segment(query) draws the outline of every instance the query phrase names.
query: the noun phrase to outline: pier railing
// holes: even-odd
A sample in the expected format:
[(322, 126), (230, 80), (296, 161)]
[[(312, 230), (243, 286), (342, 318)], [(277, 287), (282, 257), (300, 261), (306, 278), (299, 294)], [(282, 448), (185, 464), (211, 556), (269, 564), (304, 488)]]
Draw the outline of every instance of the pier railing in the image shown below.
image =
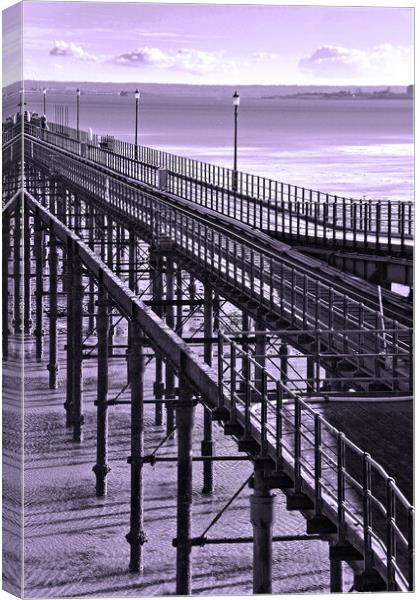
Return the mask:
[(230, 337), (219, 331), (218, 346), (218, 371), (220, 400), (221, 406), (228, 406), (231, 420), (240, 419), (244, 429), (243, 438), (248, 439), (257, 433), (262, 455), (276, 449), (272, 456), (280, 472), (290, 468), (295, 492), (305, 492), (313, 499), (315, 514), (320, 515), (329, 508), (336, 524), (339, 543), (355, 531), (363, 542), (361, 552), (364, 556), (366, 570), (371, 569), (374, 555), (381, 556), (386, 565), (388, 590), (394, 590), (397, 579), (411, 589), (413, 582), (413, 507), (382, 466), (332, 425), (317, 411), (278, 377), (274, 377), (265, 366)]
[(275, 236), (287, 241), (303, 244), (311, 244), (392, 254), (393, 253), (412, 255), (414, 227), (414, 204), (409, 201), (359, 199), (347, 198), (293, 185), (246, 173), (237, 173), (237, 190), (233, 190), (234, 172), (230, 169), (172, 154), (144, 146), (138, 146), (117, 140), (104, 149), (98, 137), (90, 139), (89, 133), (79, 131), (79, 141), (76, 131), (69, 128), (66, 136), (53, 131), (46, 131), (27, 123), (26, 130), (32, 135), (146, 184), (156, 187)]
[[(90, 247), (32, 196), (25, 191), (25, 206), (47, 231), (78, 259), (85, 270), (84, 276), (94, 277), (117, 304), (124, 317), (138, 325), (156, 351), (168, 357), (176, 372), (185, 378), (210, 409), (227, 409), (230, 424), (241, 423), (244, 431), (243, 440), (254, 440), (258, 443), (260, 456), (273, 458), (280, 472), (288, 473), (293, 482), (293, 491), (307, 494), (312, 501), (315, 516), (326, 516), (335, 524), (339, 543), (350, 542), (360, 553), (366, 571), (376, 568), (382, 575), (389, 591), (397, 589), (413, 590), (413, 508), (402, 492), (381, 465), (334, 427), (298, 394), (293, 392), (230, 337), (218, 331), (217, 368), (212, 369), (150, 309), (144, 305), (133, 291), (109, 269)], [(269, 390), (275, 389), (277, 395), (267, 395)]]
[[(247, 241), (238, 233), (221, 225), (211, 224), (190, 214), (188, 210), (182, 210), (157, 199), (153, 193), (148, 193), (104, 173), (78, 159), (67, 156), (52, 155), (49, 148), (35, 141), (25, 145), (26, 157), (51, 168), (51, 164), (66, 181), (87, 193), (93, 194), (110, 209), (131, 220), (146, 231), (154, 243), (170, 242), (179, 254), (228, 286), (237, 294), (243, 295), (263, 310), (288, 323), (295, 329), (318, 329), (340, 330), (365, 329), (373, 333), (371, 338), (359, 337), (359, 352), (374, 353), (384, 348), (384, 340), (381, 330), (408, 332), (408, 328), (340, 291), (307, 268), (297, 266), (285, 255), (279, 255)], [(409, 352), (399, 358), (398, 369), (405, 369), (405, 375), (395, 382), (391, 371), (384, 362), (375, 375), (392, 389), (406, 389), (407, 381), (411, 381), (412, 367), (412, 357)], [(380, 365), (366, 362), (365, 366), (371, 374)], [(398, 335), (394, 340), (396, 348), (400, 346)]]

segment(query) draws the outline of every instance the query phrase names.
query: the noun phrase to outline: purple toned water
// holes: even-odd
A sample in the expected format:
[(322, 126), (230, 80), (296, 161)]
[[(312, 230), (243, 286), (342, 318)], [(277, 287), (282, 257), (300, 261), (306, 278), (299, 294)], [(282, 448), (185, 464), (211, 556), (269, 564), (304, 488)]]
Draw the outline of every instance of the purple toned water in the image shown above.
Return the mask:
[[(352, 98), (344, 99), (262, 98), (264, 97), (241, 97), (238, 128), (238, 166), (239, 170), (330, 193), (352, 197), (386, 198), (396, 200), (413, 200), (413, 105), (410, 99), (394, 99)], [(139, 143), (194, 158), (228, 167), (232, 167), (233, 122), (230, 96), (191, 90), (188, 94), (176, 95), (167, 87), (158, 94), (144, 93), (141, 98), (139, 122)], [(82, 95), (80, 102), (80, 127), (102, 134), (106, 133), (130, 142), (134, 141), (135, 106), (132, 95), (121, 97), (114, 92), (107, 95)], [(62, 93), (56, 95), (48, 94), (47, 115), (51, 121), (54, 117), (56, 104), (68, 105), (70, 125), (75, 125), (76, 96)], [(25, 96), (29, 110), (42, 111), (42, 93), (29, 90)]]

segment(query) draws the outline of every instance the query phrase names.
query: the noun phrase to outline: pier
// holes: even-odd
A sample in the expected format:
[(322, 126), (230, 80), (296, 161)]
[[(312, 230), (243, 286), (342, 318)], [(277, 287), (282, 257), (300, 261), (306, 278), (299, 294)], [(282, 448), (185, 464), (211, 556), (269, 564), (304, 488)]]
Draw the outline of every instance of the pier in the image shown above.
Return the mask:
[[(128, 405), (130, 448), (127, 471), (131, 500), (125, 511), (130, 555), (126, 574), (138, 573), (137, 592), (142, 587), (141, 573), (153, 540), (147, 534), (145, 470), (169, 463), (177, 475), (176, 530), (168, 532), (176, 553), (173, 594), (190, 595), (195, 564), (210, 545), (252, 544), (253, 593), (272, 593), (273, 589), (273, 545), (302, 540), (324, 542), (329, 548), (331, 592), (343, 592), (343, 562), (352, 567), (354, 591), (413, 590), (413, 548), (412, 463), (399, 464), (386, 441), (391, 430), (403, 440), (408, 436), (399, 420), (371, 419), (380, 406), (401, 406), (410, 413), (413, 389), (412, 297), (414, 212), (412, 202), (349, 199), (241, 173), (225, 168), (114, 140), (111, 145), (93, 135), (52, 124), (49, 132), (26, 122), (3, 133), (3, 364), (8, 374), (18, 358), (24, 357), (49, 373), (45, 397), (57, 397), (58, 376), (64, 377), (62, 427), (71, 432), (74, 446), (83, 445), (88, 425), (84, 418), (87, 402), (97, 410), (91, 496), (105, 497), (110, 477), (109, 458), (110, 407)], [(203, 496), (216, 495), (215, 464), (249, 462), (252, 472), (199, 536), (193, 533), (193, 471), (201, 470)], [(252, 536), (215, 536), (211, 530), (246, 486), (252, 490), (249, 512)], [(299, 533), (274, 535), (274, 492), (285, 496), (287, 510), (301, 512), (307, 527)], [(349, 404), (372, 431), (373, 448), (366, 450), (364, 434), (349, 425)], [(151, 406), (155, 425), (161, 427), (161, 438), (152, 453), (145, 450)], [(236, 452), (230, 456), (219, 453), (216, 430), (235, 443)], [(95, 390), (83, 388), (85, 369), (96, 369)], [(191, 452), (198, 419), (202, 438), (199, 454)], [(177, 443), (175, 455), (161, 454), (168, 442)], [(394, 293), (392, 284), (406, 285), (406, 297)], [(153, 377), (152, 390), (145, 395), (146, 377)], [(111, 369), (118, 363), (118, 377)]]

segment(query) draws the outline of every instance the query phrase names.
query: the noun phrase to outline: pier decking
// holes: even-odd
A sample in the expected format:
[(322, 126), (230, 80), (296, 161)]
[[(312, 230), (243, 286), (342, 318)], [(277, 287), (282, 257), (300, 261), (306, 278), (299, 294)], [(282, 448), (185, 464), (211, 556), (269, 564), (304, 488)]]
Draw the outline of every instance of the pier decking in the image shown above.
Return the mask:
[[(111, 152), (85, 133), (45, 131), (26, 123), (23, 135), (18, 128), (3, 139), (3, 285), (3, 357), (7, 368), (11, 346), (19, 354), (18, 336), (34, 337), (34, 346), (24, 350), (48, 368), (50, 390), (57, 388), (57, 369), (66, 370), (65, 416), (75, 443), (83, 442), (85, 401), (92, 402), (92, 391), (84, 398), (84, 369), (97, 365), (96, 401), (97, 417), (95, 478), (97, 496), (106, 495), (108, 470), (108, 407), (128, 404), (131, 412), (130, 500), (129, 571), (140, 572), (149, 545), (144, 534), (144, 468), (160, 461), (159, 454), (145, 454), (145, 405), (153, 404), (155, 425), (167, 424), (160, 445), (177, 438), (177, 508), (175, 592), (190, 594), (193, 547), (213, 543), (241, 543), (241, 539), (212, 539), (191, 534), (192, 462), (202, 465), (204, 495), (214, 493), (214, 464), (220, 461), (213, 432), (217, 422), (227, 437), (237, 441), (238, 461), (248, 458), (253, 464), (251, 507), (254, 593), (272, 592), (273, 488), (284, 492), (288, 511), (302, 511), (308, 526), (296, 539), (315, 536), (329, 543), (331, 591), (342, 591), (342, 561), (349, 562), (354, 572), (354, 588), (359, 591), (413, 589), (412, 505), (410, 492), (411, 462), (404, 461), (400, 483), (393, 453), (381, 448), (371, 456), (345, 413), (349, 401), (367, 427), (383, 402), (402, 407), (401, 419), (390, 424), (405, 439), (410, 418), (413, 373), (411, 301), (384, 289), (380, 306), (376, 277), (357, 278), (299, 250), (299, 246), (330, 248), (334, 254), (352, 251), (356, 271), (360, 262), (387, 265), (387, 278), (412, 286), (413, 208), (411, 203), (348, 200), (240, 173), (238, 189), (232, 192), (232, 171), (140, 147), (137, 160), (132, 145), (117, 143)], [(191, 459), (195, 406), (199, 402), (203, 408), (201, 456)], [(114, 360), (127, 365), (121, 390), (110, 392)], [(144, 368), (154, 373), (153, 397), (143, 395)], [(390, 425), (385, 407), (376, 434), (387, 436)], [(57, 329), (60, 317), (65, 323), (65, 355)]]

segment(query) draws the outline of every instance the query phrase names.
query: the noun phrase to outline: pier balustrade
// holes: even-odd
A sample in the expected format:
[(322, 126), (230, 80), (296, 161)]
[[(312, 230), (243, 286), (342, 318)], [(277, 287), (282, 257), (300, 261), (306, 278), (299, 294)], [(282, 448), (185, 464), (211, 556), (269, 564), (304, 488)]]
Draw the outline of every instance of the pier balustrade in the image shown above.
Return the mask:
[(238, 172), (238, 184), (236, 192), (232, 190), (233, 171), (227, 168), (175, 155), (139, 145), (139, 158), (135, 159), (134, 145), (114, 139), (114, 151), (99, 148), (97, 139), (90, 140), (87, 133), (83, 132), (85, 142), (79, 142), (75, 133), (69, 127), (69, 137), (52, 131), (46, 131), (26, 123), (25, 132), (33, 138), (42, 139), (48, 143), (145, 184), (157, 188), (161, 187), (159, 173), (163, 168), (166, 172), (164, 191), (190, 201), (287, 241), (295, 243), (326, 246), (348, 250), (355, 249), (365, 252), (402, 255), (411, 257), (413, 252), (414, 210), (413, 202), (396, 200), (346, 198), (250, 174)]
[[(393, 332), (397, 330), (408, 331), (405, 326), (337, 289), (331, 283), (324, 283), (322, 277), (309, 268), (298, 267), (286, 255), (279, 255), (244, 240), (240, 234), (215, 224), (207, 224), (205, 219), (198, 219), (186, 210), (171, 206), (151, 193), (144, 192), (85, 164), (80, 164), (77, 159), (57, 157), (54, 161), (56, 171), (67, 183), (75, 186), (81, 193), (93, 195), (109, 209), (141, 227), (148, 239), (157, 244), (162, 240), (169, 241), (177, 253), (232, 290), (232, 295), (243, 304), (254, 302), (256, 307), (271, 315), (274, 320), (286, 322), (294, 329), (312, 329), (346, 330), (363, 329), (372, 332), (371, 336), (359, 336), (357, 341), (360, 354), (372, 355), (371, 362), (367, 357), (358, 365), (369, 378), (374, 372), (384, 385), (392, 389), (408, 390), (406, 386), (411, 372), (411, 357), (407, 354), (402, 359), (406, 375), (395, 381), (385, 362), (373, 361), (373, 354), (382, 350), (384, 345), (382, 330)], [(51, 150), (35, 141), (27, 144), (25, 152), (28, 158), (47, 168), (51, 161)], [(397, 348), (401, 339), (397, 336), (396, 343)], [(355, 366), (354, 360), (348, 359)]]

